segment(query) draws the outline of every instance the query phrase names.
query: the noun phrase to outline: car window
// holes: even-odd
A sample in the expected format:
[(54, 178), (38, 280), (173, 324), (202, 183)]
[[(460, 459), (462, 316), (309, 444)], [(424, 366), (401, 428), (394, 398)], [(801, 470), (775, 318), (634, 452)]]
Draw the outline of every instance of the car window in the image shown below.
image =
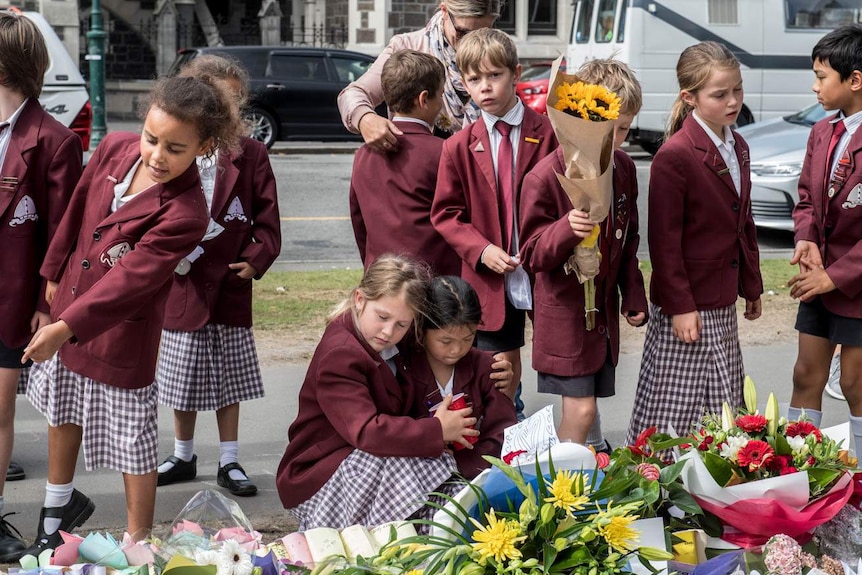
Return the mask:
[(589, 34), (594, 4), (594, 0), (582, 0), (579, 2), (576, 29), (576, 35), (575, 39), (577, 43), (588, 43), (590, 34)]
[(276, 78), (281, 78), (291, 80), (306, 80), (327, 81), (328, 77), (323, 56), (299, 55), (273, 54), (270, 60), (269, 67), (267, 71), (267, 77)]
[(596, 21), (595, 38), (595, 43), (607, 43), (613, 41), (614, 31), (614, 24), (616, 5), (616, 0), (601, 0), (598, 9), (598, 17)]
[(784, 117), (786, 121), (791, 123), (811, 126), (822, 119), (835, 112), (828, 112), (819, 104), (815, 104), (789, 116)]
[(266, 69), (268, 52), (259, 50), (249, 50), (245, 51), (226, 52), (227, 56), (239, 61), (249, 74), (251, 78), (260, 78), (264, 76)]
[(522, 74), (520, 80), (523, 81), (533, 81), (549, 79), (551, 70), (550, 66), (534, 66), (526, 69)]
[(356, 80), (366, 72), (373, 62), (351, 58), (341, 57), (332, 57), (331, 61), (334, 65), (337, 75), (339, 81), (349, 83)]

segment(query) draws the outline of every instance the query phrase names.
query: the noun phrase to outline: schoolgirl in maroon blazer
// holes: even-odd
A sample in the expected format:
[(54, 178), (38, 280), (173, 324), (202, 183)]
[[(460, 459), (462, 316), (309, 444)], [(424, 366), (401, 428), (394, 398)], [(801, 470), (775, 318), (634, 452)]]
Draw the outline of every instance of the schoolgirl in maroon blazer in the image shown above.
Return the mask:
[[(281, 236), (276, 183), (265, 145), (243, 136), (238, 152), (218, 152), (216, 158), (198, 157), (197, 162), (211, 220), (203, 241), (178, 265), (168, 301), (156, 379), (159, 390), (159, 402), (174, 409), (175, 448), (173, 454), (159, 466), (159, 486), (194, 479), (197, 471), (194, 449), (194, 430), (198, 411), (215, 411), (218, 425), (220, 454), (216, 477), (218, 485), (227, 488), (233, 495), (248, 496), (257, 493), (257, 487), (248, 477), (238, 458), (238, 438), (241, 402), (263, 397), (264, 389), (252, 331), (252, 280), (261, 278), (280, 254)], [(243, 106), (248, 94), (248, 73), (237, 62), (217, 56), (205, 55), (194, 59), (181, 70), (181, 76), (215, 78), (229, 85), (239, 106)]]
[(45, 112), (38, 101), (49, 59), (44, 40), (34, 22), (14, 9), (0, 11), (0, 150), (0, 242), (3, 252), (0, 264), (3, 287), (0, 293), (0, 419), (3, 423), (0, 427), (0, 562), (12, 563), (26, 546), (4, 517), (4, 489), (6, 480), (24, 479), (24, 470), (17, 464), (10, 464), (14, 439), (15, 404), (23, 350), (35, 330), (49, 322), (48, 305), (44, 300), (45, 283), (39, 275), (39, 269), (49, 242), (61, 218), (82, 169), (81, 139)]
[(676, 70), (681, 90), (672, 114), (669, 136), (652, 163), (650, 178), (648, 238), (653, 271), (650, 283), (650, 317), (635, 404), (627, 438), (630, 445), (641, 431), (655, 424), (662, 432), (672, 428), (683, 434), (706, 412), (719, 412), (723, 403), (741, 405), (744, 375), (735, 304), (738, 297), (745, 298), (745, 319), (754, 320), (761, 315), (762, 282), (759, 267), (759, 253), (751, 210), (749, 150), (740, 135), (731, 130), (743, 103), (742, 80), (738, 61), (725, 46), (712, 42), (703, 42), (683, 50)]
[(45, 504), (39, 520), (36, 543), (26, 552), (36, 555), (61, 543), (60, 530), (68, 531), (84, 522), (95, 508), (92, 501), (73, 487), (77, 451), (83, 443), (86, 468), (109, 467), (124, 473), (129, 534), (144, 538), (152, 527), (155, 499), (157, 452), (157, 402), (153, 381), (166, 301), (176, 264), (200, 242), (209, 220), (194, 159), (218, 145), (233, 146), (240, 126), (237, 110), (219, 84), (188, 78), (170, 78), (159, 81), (154, 88), (141, 135), (120, 133), (108, 135), (91, 158), (52, 242), (40, 272), (48, 282), (47, 295), (54, 323), (37, 330), (23, 356), (35, 360), (27, 397), (49, 420), (49, 465)]
[(468, 449), (472, 447), (467, 438), (479, 434), (472, 428), (477, 422), (468, 409), (449, 411), (450, 396), (432, 418), (414, 419), (412, 415), (418, 390), (411, 382), (397, 347), (425, 306), (429, 275), (426, 267), (409, 258), (384, 254), (366, 269), (362, 281), (333, 315), (315, 352), (299, 395), (299, 411), (288, 432), (289, 442), (278, 468), (276, 483), (282, 503), (298, 518), (300, 531), (323, 526), (339, 528), (355, 524), (375, 525), (434, 511), (422, 505), (427, 493), (441, 489), (458, 469), (446, 446), (455, 441)]

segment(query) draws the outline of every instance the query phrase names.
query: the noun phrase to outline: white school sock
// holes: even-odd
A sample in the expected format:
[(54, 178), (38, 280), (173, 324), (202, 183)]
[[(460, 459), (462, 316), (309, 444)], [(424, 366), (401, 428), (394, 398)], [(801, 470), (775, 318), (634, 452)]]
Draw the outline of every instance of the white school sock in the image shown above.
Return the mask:
[[(46, 481), (46, 489), (44, 505), (45, 508), (63, 507), (70, 502), (74, 491), (74, 486), (73, 482), (57, 485)], [(61, 518), (56, 518), (44, 517), (43, 528), (45, 534), (50, 535), (57, 531), (61, 523)]]
[[(194, 439), (186, 440), (180, 440), (175, 438), (174, 456), (179, 459), (187, 462), (191, 461), (194, 455)], [(173, 469), (174, 465), (171, 461), (166, 461), (157, 467), (157, 473), (165, 473)]]
[[(850, 426), (854, 439), (855, 454), (858, 456), (862, 447), (862, 416), (857, 416), (849, 415)], [(848, 449), (849, 449), (849, 446), (844, 446)]]
[(819, 428), (822, 420), (822, 412), (818, 410), (807, 408), (799, 408), (790, 406), (788, 407), (787, 416), (788, 421), (797, 421), (802, 415), (803, 411), (807, 418), (810, 419), (813, 424)]
[(599, 410), (597, 409), (593, 423), (588, 432), (586, 439), (586, 445), (595, 447), (597, 449), (605, 448), (605, 440), (602, 433), (601, 424), (601, 418)]
[[(222, 441), (220, 444), (220, 466), (223, 467), (231, 463), (238, 463), (238, 441)], [(248, 480), (247, 476), (237, 469), (231, 469), (228, 474), (231, 479), (236, 480)]]

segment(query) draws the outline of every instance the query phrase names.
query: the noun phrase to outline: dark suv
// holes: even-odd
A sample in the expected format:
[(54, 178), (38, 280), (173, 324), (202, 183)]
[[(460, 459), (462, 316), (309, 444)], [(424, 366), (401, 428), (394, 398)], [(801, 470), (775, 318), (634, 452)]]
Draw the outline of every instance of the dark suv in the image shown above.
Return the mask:
[(345, 140), (358, 138), (343, 127), (337, 106), (337, 96), (344, 87), (362, 75), (374, 61), (373, 57), (360, 53), (344, 50), (317, 48), (250, 46), (222, 46), (185, 49), (181, 50), (169, 73), (175, 73), (186, 63), (200, 54), (211, 54), (229, 57), (239, 61), (248, 70), (250, 77), (249, 115), (253, 126), (253, 136), (270, 147), (276, 140)]

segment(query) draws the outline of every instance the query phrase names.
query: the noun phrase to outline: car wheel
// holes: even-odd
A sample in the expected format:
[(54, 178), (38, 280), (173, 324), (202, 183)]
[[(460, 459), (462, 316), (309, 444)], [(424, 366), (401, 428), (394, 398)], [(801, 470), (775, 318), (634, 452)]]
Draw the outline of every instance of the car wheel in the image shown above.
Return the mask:
[(749, 109), (744, 105), (741, 110), (737, 119), (736, 126), (739, 127), (745, 126), (754, 123), (754, 119), (753, 115)]
[(251, 137), (265, 144), (267, 149), (271, 148), (278, 137), (278, 124), (273, 116), (268, 112), (259, 108), (253, 108), (248, 115), (248, 119), (251, 126)]

